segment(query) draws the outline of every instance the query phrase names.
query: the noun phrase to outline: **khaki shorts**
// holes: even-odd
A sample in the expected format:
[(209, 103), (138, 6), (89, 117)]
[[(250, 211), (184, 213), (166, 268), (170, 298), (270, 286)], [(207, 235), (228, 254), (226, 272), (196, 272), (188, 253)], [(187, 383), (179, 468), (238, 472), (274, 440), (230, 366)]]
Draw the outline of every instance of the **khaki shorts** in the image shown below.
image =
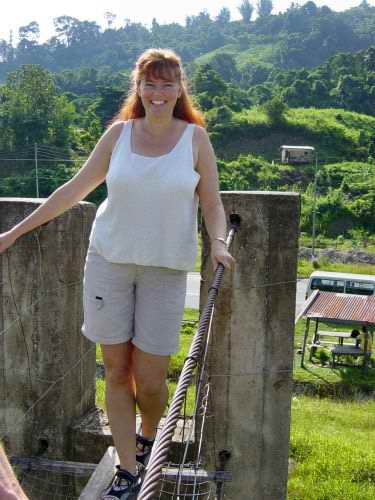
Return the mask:
[(113, 263), (108, 261), (96, 252), (95, 247), (90, 247), (86, 257), (83, 286), (84, 322), (81, 330), (83, 335), (92, 341), (103, 344), (115, 344), (130, 341), (144, 352), (159, 355), (169, 355), (179, 351), (179, 333), (183, 316), (185, 303), (187, 275), (186, 271), (154, 266), (142, 266), (134, 264)]

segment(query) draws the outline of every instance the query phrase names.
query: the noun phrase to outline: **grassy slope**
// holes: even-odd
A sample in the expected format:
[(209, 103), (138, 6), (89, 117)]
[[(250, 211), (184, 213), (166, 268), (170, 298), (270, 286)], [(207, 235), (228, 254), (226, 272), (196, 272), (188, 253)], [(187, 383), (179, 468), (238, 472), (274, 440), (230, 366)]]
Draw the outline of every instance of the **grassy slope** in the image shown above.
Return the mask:
[(280, 127), (271, 126), (261, 107), (255, 106), (247, 110), (234, 113), (232, 123), (222, 124), (215, 131), (214, 137), (215, 149), (219, 158), (228, 160), (237, 158), (239, 154), (256, 154), (264, 156), (268, 160), (279, 158), (279, 147), (283, 144), (308, 145), (316, 147), (319, 157), (329, 161), (329, 162), (358, 159), (361, 148), (359, 144), (359, 136), (361, 129), (368, 137), (375, 134), (375, 117), (360, 114), (339, 109), (291, 108), (287, 111), (285, 123)]
[(217, 55), (217, 54), (224, 53), (230, 54), (235, 57), (237, 53), (238, 55), (239, 50), (238, 46), (235, 44), (228, 44), (221, 47), (206, 53), (194, 59), (194, 63), (198, 64), (196, 65), (201, 65), (209, 63), (213, 57)]
[(273, 66), (274, 57), (279, 47), (280, 39), (276, 38), (274, 39), (270, 38), (266, 40), (261, 37), (253, 36), (251, 39), (250, 47), (244, 50), (239, 45), (234, 43), (225, 45), (212, 51), (205, 53), (193, 61), (197, 64), (204, 64), (209, 63), (214, 56), (221, 53), (226, 53), (232, 55), (235, 60), (239, 70), (248, 64), (261, 63)]

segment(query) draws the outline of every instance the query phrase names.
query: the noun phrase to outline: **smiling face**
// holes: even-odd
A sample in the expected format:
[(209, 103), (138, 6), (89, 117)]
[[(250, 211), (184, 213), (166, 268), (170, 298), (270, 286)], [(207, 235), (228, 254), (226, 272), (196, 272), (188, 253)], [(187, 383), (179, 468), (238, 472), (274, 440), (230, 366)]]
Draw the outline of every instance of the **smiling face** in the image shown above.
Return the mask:
[(165, 75), (164, 77), (149, 75), (139, 81), (138, 90), (138, 94), (141, 100), (146, 113), (149, 113), (161, 115), (168, 114), (172, 115), (178, 98), (181, 96), (181, 86), (178, 80), (171, 75)]

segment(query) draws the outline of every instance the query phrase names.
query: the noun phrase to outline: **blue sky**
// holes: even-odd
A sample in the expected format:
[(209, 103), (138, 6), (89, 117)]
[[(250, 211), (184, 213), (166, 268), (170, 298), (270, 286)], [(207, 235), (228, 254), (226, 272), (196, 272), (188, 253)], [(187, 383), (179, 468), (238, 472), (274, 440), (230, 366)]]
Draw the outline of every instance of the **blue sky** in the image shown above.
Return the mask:
[[(30, 2), (23, 0), (10, 0), (4, 7), (0, 20), (0, 38), (8, 40), (10, 31), (13, 30), (13, 38), (17, 41), (18, 28), (28, 24), (32, 21), (36, 21), (40, 24), (41, 36), (41, 41), (48, 39), (54, 33), (53, 18), (63, 15), (68, 15), (83, 20), (95, 21), (104, 28), (106, 24), (104, 14), (107, 10), (117, 15), (115, 26), (120, 26), (126, 18), (149, 25), (154, 16), (159, 23), (177, 22), (183, 25), (186, 15), (196, 15), (205, 8), (214, 18), (223, 6), (229, 7), (233, 19), (239, 19), (238, 6), (242, 0), (192, 0), (181, 2), (174, 0), (163, 0), (153, 3), (148, 0), (139, 0), (131, 2), (124, 0), (89, 1), (85, 0), (65, 0), (61, 2), (47, 2), (43, 0), (34, 0)], [(334, 11), (343, 10), (359, 5), (361, 0), (328, 0), (324, 1), (316, 0), (316, 6), (327, 5)], [(286, 10), (291, 2), (287, 0), (274, 0), (274, 13)], [(375, 0), (368, 0), (369, 4), (375, 6)], [(305, 1), (299, 0), (299, 4), (304, 5)], [(252, 0), (251, 4), (256, 5), (256, 0)]]

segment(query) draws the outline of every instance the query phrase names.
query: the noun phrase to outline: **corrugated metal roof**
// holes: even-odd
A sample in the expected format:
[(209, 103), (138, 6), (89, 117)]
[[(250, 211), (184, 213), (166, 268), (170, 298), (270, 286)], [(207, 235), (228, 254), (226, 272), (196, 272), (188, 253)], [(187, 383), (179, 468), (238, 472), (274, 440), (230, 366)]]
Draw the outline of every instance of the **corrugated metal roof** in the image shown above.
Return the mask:
[(311, 303), (307, 305), (304, 311), (303, 316), (307, 318), (325, 320), (334, 320), (338, 322), (349, 322), (375, 325), (375, 296), (367, 296), (327, 292), (318, 291), (315, 298)]

